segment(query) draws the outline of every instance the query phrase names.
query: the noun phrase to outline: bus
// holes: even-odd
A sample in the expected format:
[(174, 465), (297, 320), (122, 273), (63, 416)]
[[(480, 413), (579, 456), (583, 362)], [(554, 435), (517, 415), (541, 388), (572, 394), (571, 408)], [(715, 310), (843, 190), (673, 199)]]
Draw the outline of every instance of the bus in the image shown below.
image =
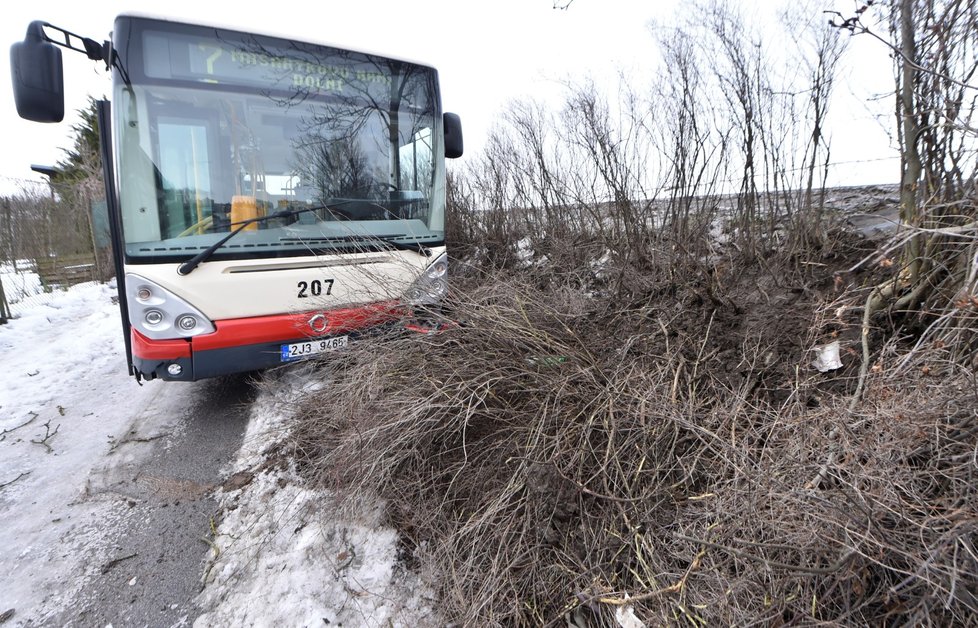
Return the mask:
[(445, 246), (446, 160), (463, 154), (460, 117), (442, 111), (436, 69), (406, 60), (275, 36), (125, 13), (116, 18), (110, 40), (100, 43), (42, 21), (31, 22), (24, 40), (11, 46), (12, 79), (18, 115), (37, 122), (60, 122), (64, 115), (62, 48), (80, 52), (112, 71), (112, 96), (98, 103), (99, 131), (120, 311), (130, 374), (138, 380), (192, 381), (226, 374), (263, 369), (342, 348), (370, 330), (392, 324), (438, 303), (447, 290), (448, 259)]

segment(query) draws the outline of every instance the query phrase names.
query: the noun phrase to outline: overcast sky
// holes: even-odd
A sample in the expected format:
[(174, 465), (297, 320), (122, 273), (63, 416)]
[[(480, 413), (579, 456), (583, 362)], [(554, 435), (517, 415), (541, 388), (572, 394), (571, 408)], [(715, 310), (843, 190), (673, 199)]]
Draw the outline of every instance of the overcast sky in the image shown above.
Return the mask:
[[(439, 69), (444, 109), (462, 115), (467, 157), (477, 154), (491, 125), (506, 103), (521, 96), (559, 94), (561, 81), (589, 75), (612, 86), (620, 70), (633, 75), (649, 74), (657, 59), (648, 21), (669, 25), (681, 0), (574, 0), (567, 10), (554, 10), (554, 0), (348, 0), (236, 2), (117, 0), (43, 0), (6, 3), (2, 22), (3, 50), (23, 38), (28, 22), (37, 18), (100, 41), (108, 37), (115, 14), (134, 11), (189, 21), (197, 20), (388, 54), (428, 63)], [(836, 121), (832, 152), (834, 162), (851, 162), (837, 170), (835, 183), (872, 183), (897, 181), (895, 153), (881, 124), (872, 118), (893, 110), (889, 100), (873, 102), (868, 99), (892, 83), (885, 49), (866, 38), (857, 38), (857, 50), (844, 65), (846, 83), (840, 87), (833, 111)], [(13, 105), (8, 62), (0, 63), (0, 127), (5, 149), (0, 154), (0, 194), (11, 194), (22, 180), (44, 180), (29, 169), (31, 164), (52, 165), (64, 156), (61, 149), (70, 145), (70, 127), (89, 94), (99, 97), (110, 93), (109, 76), (83, 55), (65, 52), (66, 122), (45, 126), (18, 119)], [(745, 9), (770, 18), (778, 0), (742, 0)], [(849, 13), (855, 5), (852, 0), (824, 0), (825, 6)]]

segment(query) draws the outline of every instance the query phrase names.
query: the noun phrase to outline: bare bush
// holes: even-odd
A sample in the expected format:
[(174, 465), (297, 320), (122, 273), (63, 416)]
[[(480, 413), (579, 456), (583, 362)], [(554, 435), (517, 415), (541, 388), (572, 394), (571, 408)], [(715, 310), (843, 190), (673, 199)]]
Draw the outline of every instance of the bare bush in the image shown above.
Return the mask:
[(24, 186), (20, 194), (2, 199), (2, 213), (0, 217), (2, 224), (3, 260), (16, 264), (19, 260), (26, 260), (49, 254), (54, 248), (56, 239), (64, 236), (58, 231), (53, 198), (46, 185)]
[[(974, 534), (978, 522), (973, 457), (977, 425), (974, 384), (932, 364), (941, 387), (873, 380), (865, 405), (850, 413), (845, 399), (826, 395), (813, 371), (782, 356), (811, 328), (811, 302), (780, 310), (781, 324), (775, 331), (764, 314), (743, 316), (749, 295), (730, 288), (713, 307), (690, 308), (703, 295), (696, 285), (624, 310), (583, 296), (571, 285), (543, 292), (496, 275), (453, 302), (461, 325), (439, 336), (386, 338), (360, 346), (333, 374), (326, 405), (315, 395), (300, 406), (321, 408), (303, 419), (296, 447), (310, 475), (350, 496), (376, 492), (387, 500), (391, 520), (404, 534), (410, 555), (440, 591), (446, 614), (466, 625), (545, 625), (572, 615), (611, 624), (617, 608), (631, 606), (650, 623), (842, 622), (851, 624), (961, 620), (978, 609)], [(818, 488), (810, 485), (832, 441), (848, 453), (833, 464)]]
[(107, 224), (99, 226), (95, 218), (96, 204), (105, 199), (96, 117), (96, 101), (91, 98), (87, 109), (80, 111), (82, 121), (72, 127), (75, 137), (73, 149), (66, 151), (66, 159), (53, 168), (46, 184), (24, 182), (18, 195), (0, 200), (0, 260), (16, 263), (21, 260), (29, 260), (35, 265), (45, 265), (60, 259), (86, 261), (92, 268), (89, 279), (107, 280), (114, 272), (111, 266)]
[(40, 184), (24, 186), (20, 193), (0, 200), (0, 261), (7, 261), (14, 265), (27, 263), (36, 269), (65, 261), (70, 264), (86, 264), (92, 269), (87, 274), (88, 280), (105, 280), (112, 275), (106, 231), (102, 243), (97, 232), (98, 227), (94, 217), (94, 204), (105, 197), (100, 175), (93, 175), (76, 181), (44, 185)]
[(616, 98), (608, 98), (590, 81), (568, 82), (563, 106), (554, 114), (532, 99), (513, 102), (491, 135), (484, 153), (465, 170), (452, 173), (455, 189), (465, 190), (466, 210), (455, 216), (459, 232), (484, 235), (481, 260), (495, 267), (517, 268), (543, 261), (564, 268), (582, 268), (606, 259), (620, 272), (608, 289), (625, 297), (635, 290), (635, 277), (669, 262), (676, 276), (702, 272), (709, 261), (731, 249), (747, 263), (768, 258), (774, 252), (792, 248), (793, 263), (771, 275), (806, 276), (814, 257), (831, 247), (821, 203), (829, 151), (824, 128), (836, 68), (845, 45), (823, 21), (801, 12), (789, 20), (796, 25), (791, 63), (807, 69), (807, 73), (786, 73), (779, 69), (789, 60), (772, 52), (772, 47), (746, 19), (726, 5), (705, 2), (693, 6), (677, 27), (652, 29), (664, 58), (660, 75), (646, 86), (623, 76)]
[[(650, 625), (813, 624), (965, 624), (978, 612), (977, 382), (959, 356), (974, 349), (976, 260), (970, 174), (949, 176), (973, 160), (970, 143), (954, 144), (933, 158), (937, 213), (877, 251), (836, 229), (822, 208), (829, 149), (824, 125), (843, 44), (814, 19), (795, 22), (796, 66), (806, 70), (789, 77), (775, 71), (779, 57), (739, 14), (716, 2), (693, 7), (678, 27), (653, 29), (668, 63), (645, 95), (633, 82), (611, 100), (587, 82), (568, 85), (563, 108), (552, 112), (532, 101), (514, 103), (469, 171), (452, 173), (449, 238), (463, 244), (464, 274), (447, 306), (455, 325), (439, 335), (372, 338), (332, 364), (328, 403), (311, 392), (294, 449), (310, 478), (350, 496), (377, 493), (388, 501), (390, 519), (405, 536), (405, 556), (437, 586), (447, 615), (465, 625), (613, 625), (627, 607)], [(952, 48), (960, 68), (972, 37), (951, 22), (956, 39), (937, 36), (939, 20), (968, 14), (965, 3), (949, 0), (925, 22), (933, 56)], [(909, 333), (889, 340), (873, 298), (892, 303), (888, 323), (913, 319), (911, 304), (932, 304)], [(823, 375), (811, 366), (813, 345), (840, 340), (846, 366)], [(919, 116), (928, 121), (953, 109), (957, 132), (972, 124), (944, 99)], [(892, 261), (914, 241), (913, 264)], [(881, 347), (874, 362), (867, 351), (871, 342)]]

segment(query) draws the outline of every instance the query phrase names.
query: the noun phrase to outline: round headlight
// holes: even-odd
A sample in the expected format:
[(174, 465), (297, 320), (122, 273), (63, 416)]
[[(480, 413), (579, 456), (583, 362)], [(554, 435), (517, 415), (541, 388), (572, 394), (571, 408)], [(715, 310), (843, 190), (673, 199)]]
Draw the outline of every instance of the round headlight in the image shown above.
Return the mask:
[(448, 268), (448, 264), (446, 260), (441, 260), (432, 265), (429, 269), (428, 272), (429, 277), (434, 278), (439, 278), (443, 276), (447, 273)]
[(158, 325), (163, 322), (164, 318), (165, 318), (163, 312), (154, 309), (146, 311), (144, 318), (145, 322), (150, 325)]
[(442, 297), (447, 291), (447, 283), (443, 280), (437, 280), (432, 282), (429, 288), (428, 293), (432, 296), (438, 298)]
[(194, 316), (190, 315), (182, 315), (177, 321), (177, 325), (181, 330), (186, 331), (190, 331), (196, 328), (197, 324), (197, 320)]
[(142, 286), (137, 289), (136, 294), (136, 298), (141, 301), (148, 301), (152, 296), (152, 291), (147, 286)]

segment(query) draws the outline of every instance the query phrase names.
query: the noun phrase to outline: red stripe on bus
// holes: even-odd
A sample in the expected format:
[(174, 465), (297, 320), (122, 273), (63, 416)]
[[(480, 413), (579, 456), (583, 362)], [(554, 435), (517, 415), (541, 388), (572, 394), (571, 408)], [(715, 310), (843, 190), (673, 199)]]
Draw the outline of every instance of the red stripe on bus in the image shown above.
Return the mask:
[[(193, 337), (191, 342), (195, 351), (219, 349), (254, 344), (286, 341), (306, 337), (319, 337), (376, 326), (394, 320), (403, 314), (403, 306), (396, 302), (382, 302), (356, 307), (293, 314), (277, 315), (215, 321), (216, 332), (209, 334)], [(315, 318), (316, 327), (312, 327), (310, 322)]]
[(146, 360), (171, 360), (179, 358), (189, 358), (191, 354), (191, 344), (183, 339), (169, 339), (163, 340), (147, 338), (135, 329), (131, 329), (132, 347), (132, 352), (135, 357)]

